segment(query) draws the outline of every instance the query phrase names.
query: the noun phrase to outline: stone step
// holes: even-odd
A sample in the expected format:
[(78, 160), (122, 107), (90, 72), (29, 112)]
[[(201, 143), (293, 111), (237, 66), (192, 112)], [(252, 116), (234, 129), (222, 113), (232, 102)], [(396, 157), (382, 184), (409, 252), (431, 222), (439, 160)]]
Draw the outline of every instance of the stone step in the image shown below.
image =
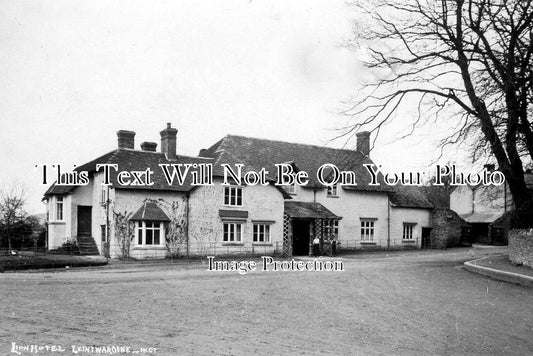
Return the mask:
[(86, 236), (78, 236), (77, 239), (77, 243), (80, 253), (80, 255), (98, 255), (100, 254), (97, 246), (93, 238), (94, 237)]

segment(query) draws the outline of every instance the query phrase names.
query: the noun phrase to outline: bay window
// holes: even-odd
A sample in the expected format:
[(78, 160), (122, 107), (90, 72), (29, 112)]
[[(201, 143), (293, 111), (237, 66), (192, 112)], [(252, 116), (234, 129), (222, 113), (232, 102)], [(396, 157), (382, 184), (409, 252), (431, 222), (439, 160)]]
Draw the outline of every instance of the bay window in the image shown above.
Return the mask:
[(162, 245), (164, 241), (164, 226), (163, 222), (157, 221), (138, 221), (137, 224), (136, 234), (137, 236), (137, 245), (142, 246), (153, 246)]

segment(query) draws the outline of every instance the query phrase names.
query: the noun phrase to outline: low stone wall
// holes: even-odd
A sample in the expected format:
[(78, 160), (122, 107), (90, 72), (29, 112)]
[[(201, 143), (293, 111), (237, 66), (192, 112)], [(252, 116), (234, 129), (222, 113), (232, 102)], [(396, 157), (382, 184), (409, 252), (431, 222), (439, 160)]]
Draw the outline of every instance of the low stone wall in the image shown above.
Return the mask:
[(509, 233), (508, 243), (509, 257), (510, 261), (518, 265), (524, 265), (528, 266), (533, 267), (533, 229), (528, 230), (511, 230)]

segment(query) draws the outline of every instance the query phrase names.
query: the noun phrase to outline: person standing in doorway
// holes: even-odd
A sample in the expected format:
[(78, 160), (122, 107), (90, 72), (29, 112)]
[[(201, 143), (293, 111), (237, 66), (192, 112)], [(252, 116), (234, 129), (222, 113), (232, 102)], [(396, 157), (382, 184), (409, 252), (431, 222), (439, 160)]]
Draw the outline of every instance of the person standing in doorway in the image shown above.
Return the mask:
[(317, 237), (316, 236), (313, 240), (313, 246), (312, 251), (313, 249), (313, 254), (315, 257), (319, 255), (320, 253), (320, 239)]
[(331, 241), (331, 256), (335, 256), (337, 253), (337, 242), (336, 237), (333, 237)]

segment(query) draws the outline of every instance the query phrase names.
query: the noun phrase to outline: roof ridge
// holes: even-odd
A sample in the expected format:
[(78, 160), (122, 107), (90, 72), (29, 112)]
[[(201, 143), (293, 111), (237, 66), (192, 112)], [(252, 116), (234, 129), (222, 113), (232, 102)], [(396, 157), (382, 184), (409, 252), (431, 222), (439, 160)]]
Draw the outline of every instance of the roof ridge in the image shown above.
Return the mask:
[(261, 138), (248, 136), (238, 135), (234, 135), (228, 134), (221, 139), (221, 141), (228, 137), (233, 137), (249, 139), (265, 141), (276, 143), (285, 143), (303, 146), (316, 147), (316, 148), (332, 150), (339, 151), (357, 152), (361, 152), (357, 150), (337, 148), (330, 147), (313, 144), (301, 143), (285, 141), (280, 140), (276, 140)]
[(79, 170), (81, 168), (87, 166), (92, 163), (97, 161), (105, 157), (105, 161), (108, 162), (111, 157), (115, 157), (115, 156), (119, 150), (118, 149), (114, 149), (91, 160), (80, 165), (76, 165), (76, 166), (75, 170)]

